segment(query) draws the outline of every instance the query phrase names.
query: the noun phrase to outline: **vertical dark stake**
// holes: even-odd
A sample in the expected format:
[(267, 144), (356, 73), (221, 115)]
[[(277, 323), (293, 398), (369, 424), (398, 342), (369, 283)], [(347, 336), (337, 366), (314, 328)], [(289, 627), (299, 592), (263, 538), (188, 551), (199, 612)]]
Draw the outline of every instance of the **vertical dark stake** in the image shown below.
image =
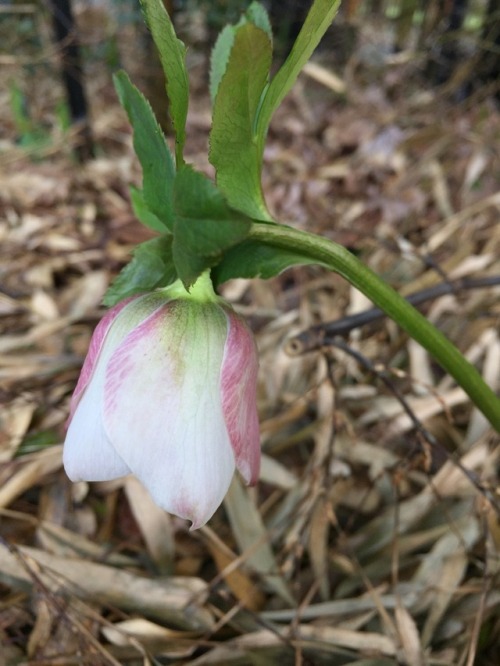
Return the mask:
[(489, 0), (485, 14), (481, 39), (483, 43), (484, 52), (479, 64), (479, 75), (486, 81), (496, 82), (495, 96), (500, 100), (500, 6), (497, 0)]
[(456, 66), (460, 61), (459, 33), (462, 28), (467, 11), (469, 0), (452, 0), (451, 8), (446, 29), (443, 35), (443, 42), (439, 54), (435, 76), (436, 84), (441, 85), (450, 79)]
[(71, 8), (71, 0), (48, 0), (48, 5), (52, 15), (56, 43), (59, 47), (62, 70), (62, 75), (72, 122), (79, 127), (77, 139), (76, 151), (79, 161), (85, 161), (94, 155), (91, 131), (88, 116), (88, 108), (83, 83), (83, 73), (79, 47), (73, 14)]

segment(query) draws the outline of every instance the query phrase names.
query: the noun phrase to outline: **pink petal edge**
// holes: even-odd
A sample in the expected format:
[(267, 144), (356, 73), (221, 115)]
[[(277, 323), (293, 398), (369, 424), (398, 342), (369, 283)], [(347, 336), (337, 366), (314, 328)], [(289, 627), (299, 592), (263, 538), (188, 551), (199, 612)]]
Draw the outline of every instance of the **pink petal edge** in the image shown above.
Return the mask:
[(90, 343), (88, 351), (81, 370), (79, 378), (70, 402), (70, 411), (69, 416), (65, 425), (67, 429), (79, 403), (83, 393), (90, 381), (98, 358), (107, 334), (113, 322), (124, 307), (137, 297), (133, 296), (118, 303), (109, 310), (100, 321), (94, 331)]
[(234, 453), (237, 467), (248, 485), (254, 485), (258, 480), (260, 468), (260, 433), (256, 402), (256, 391), (258, 367), (258, 354), (253, 336), (243, 319), (231, 310), (224, 308), (228, 319), (228, 330), (221, 372), (221, 391), (223, 412)]

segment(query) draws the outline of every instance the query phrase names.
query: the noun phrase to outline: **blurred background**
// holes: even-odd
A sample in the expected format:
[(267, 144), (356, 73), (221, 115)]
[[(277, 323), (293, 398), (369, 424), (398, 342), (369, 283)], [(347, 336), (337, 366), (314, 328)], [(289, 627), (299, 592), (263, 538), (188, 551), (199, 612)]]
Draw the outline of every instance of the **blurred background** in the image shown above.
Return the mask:
[[(186, 523), (159, 510), (132, 478), (96, 484), (70, 484), (61, 467), (61, 450), (70, 399), (94, 328), (103, 314), (102, 296), (137, 244), (152, 235), (136, 221), (128, 188), (142, 182), (130, 128), (113, 89), (112, 73), (124, 67), (151, 102), (168, 137), (172, 141), (162, 72), (136, 0), (0, 0), (0, 666), (15, 664), (196, 664), (408, 666), (499, 666), (500, 438), (444, 372), (391, 322), (383, 318), (362, 324), (343, 319), (371, 308), (365, 298), (336, 275), (314, 266), (294, 268), (269, 281), (236, 280), (222, 286), (223, 295), (246, 317), (256, 336), (261, 362), (258, 397), (263, 455), (261, 480), (254, 490), (235, 482), (223, 506), (204, 529), (190, 533)], [(322, 234), (346, 246), (405, 296), (427, 290), (423, 313), (461, 349), (493, 389), (500, 392), (500, 8), (497, 0), (344, 0), (337, 18), (272, 121), (265, 152), (263, 183), (268, 205), (278, 220)], [(219, 30), (248, 5), (231, 0), (174, 0), (166, 4), (180, 37), (186, 42), (191, 91), (185, 157), (199, 169), (213, 176), (207, 156), (210, 109), (208, 89), (209, 55)], [(276, 66), (287, 55), (310, 4), (304, 0), (267, 2), (274, 28)], [(290, 355), (290, 339), (299, 334), (309, 353)]]
[[(2, 36), (0, 59), (3, 71), (2, 118), (2, 136), (6, 139), (14, 135), (18, 143), (33, 148), (38, 143), (55, 139), (67, 129), (71, 118), (99, 122), (100, 105), (109, 98), (110, 74), (123, 66), (151, 99), (166, 128), (168, 123), (162, 74), (153, 45), (142, 20), (139, 0), (44, 0), (29, 2), (2, 0), (0, 7), (0, 29)], [(498, 97), (498, 77), (500, 69), (500, 20), (497, 0), (372, 1), (346, 0), (319, 48), (317, 60), (340, 76), (349, 89), (380, 85), (395, 99), (417, 89), (439, 89), (457, 103), (479, 91)], [(189, 63), (191, 70), (208, 72), (207, 58), (218, 32), (228, 22), (236, 22), (246, 3), (234, 0), (164, 0), (180, 36), (189, 47)], [(300, 29), (309, 7), (307, 0), (268, 0), (266, 4), (271, 16), (275, 37), (275, 49), (278, 60), (285, 57)], [(84, 151), (92, 152), (90, 133)], [(78, 89), (80, 85), (85, 92), (86, 100)]]

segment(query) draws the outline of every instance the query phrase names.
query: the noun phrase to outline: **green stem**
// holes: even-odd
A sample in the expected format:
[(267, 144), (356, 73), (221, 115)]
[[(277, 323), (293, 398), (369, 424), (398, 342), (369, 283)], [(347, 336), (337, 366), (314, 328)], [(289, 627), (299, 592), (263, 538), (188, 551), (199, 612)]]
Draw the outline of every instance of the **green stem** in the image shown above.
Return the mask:
[(273, 246), (295, 252), (299, 252), (313, 261), (339, 274), (347, 280), (404, 329), (409, 335), (423, 346), (466, 392), (474, 403), (487, 418), (495, 429), (500, 433), (500, 401), (491, 389), (486, 385), (478, 371), (469, 363), (452, 343), (423, 316), (387, 284), (353, 255), (343, 247), (325, 238), (294, 229), (285, 225), (277, 224), (254, 223), (251, 229), (249, 238)]

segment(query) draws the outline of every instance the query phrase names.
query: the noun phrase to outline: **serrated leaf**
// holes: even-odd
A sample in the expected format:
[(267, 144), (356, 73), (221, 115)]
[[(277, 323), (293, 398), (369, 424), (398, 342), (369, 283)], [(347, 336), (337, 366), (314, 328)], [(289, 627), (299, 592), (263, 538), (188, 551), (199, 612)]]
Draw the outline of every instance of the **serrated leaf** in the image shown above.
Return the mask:
[(292, 266), (317, 264), (319, 263), (297, 250), (296, 252), (268, 245), (256, 240), (244, 240), (225, 252), (223, 258), (214, 268), (212, 272), (212, 278), (215, 285), (219, 285), (230, 279), (239, 278), (257, 278), (268, 279), (281, 273)]
[(134, 132), (133, 137), (134, 149), (141, 164), (143, 172), (143, 192), (144, 200), (147, 206), (163, 225), (162, 231), (172, 228), (173, 222), (172, 203), (172, 190), (175, 173), (175, 169), (172, 156), (166, 143), (165, 138), (149, 103), (139, 90), (133, 85), (125, 72), (120, 72), (114, 76), (115, 87), (120, 101), (128, 116)]
[(177, 277), (172, 258), (172, 235), (168, 234), (161, 237), (149, 240), (136, 247), (134, 251), (132, 260), (123, 268), (105, 294), (103, 302), (106, 306), (111, 306), (127, 297), (171, 284)]
[(272, 46), (268, 34), (250, 22), (237, 28), (225, 73), (220, 82), (214, 106), (212, 128), (210, 135), (210, 150), (209, 157), (216, 170), (216, 181), (231, 207), (255, 219), (270, 220), (261, 187), (261, 158), (255, 138), (255, 125), (258, 111), (263, 93), (268, 83), (272, 54)]
[(212, 181), (202, 174), (186, 166), (177, 173), (174, 188), (174, 207), (175, 213), (173, 258), (179, 276), (187, 288), (205, 270), (219, 262), (223, 252), (246, 237), (252, 224), (240, 214), (230, 209), (221, 193)]
[(143, 191), (133, 186), (129, 188), (132, 206), (135, 215), (140, 222), (151, 229), (160, 233), (165, 233), (165, 226), (154, 213), (151, 212), (145, 203)]
[(248, 23), (251, 23), (265, 32), (268, 36), (272, 44), (272, 30), (268, 14), (265, 8), (258, 2), (253, 2), (236, 25), (226, 25), (219, 34), (211, 54), (210, 85), (210, 92), (212, 103), (214, 103), (220, 82), (226, 70), (230, 54), (238, 28)]
[(177, 240), (173, 245), (173, 256), (178, 276), (182, 281), (187, 290), (195, 283), (197, 279), (202, 273), (216, 264), (218, 260), (218, 256), (207, 257), (203, 257), (190, 252), (186, 245), (182, 244), (182, 241)]
[(272, 41), (272, 29), (268, 13), (265, 7), (259, 2), (252, 2), (248, 8), (245, 15), (247, 20), (265, 32)]
[(227, 24), (219, 34), (211, 53), (210, 82), (210, 94), (213, 105), (217, 94), (220, 82), (226, 70), (231, 50), (234, 43), (235, 35), (235, 27)]
[(166, 10), (162, 0), (141, 0), (146, 22), (151, 32), (160, 57), (161, 64), (166, 78), (166, 89), (169, 102), (169, 110), (176, 136), (176, 162), (179, 167), (183, 162), (183, 152), (186, 134), (185, 129), (189, 97), (189, 83), (185, 60), (187, 50), (182, 41), (177, 38), (171, 19)]

